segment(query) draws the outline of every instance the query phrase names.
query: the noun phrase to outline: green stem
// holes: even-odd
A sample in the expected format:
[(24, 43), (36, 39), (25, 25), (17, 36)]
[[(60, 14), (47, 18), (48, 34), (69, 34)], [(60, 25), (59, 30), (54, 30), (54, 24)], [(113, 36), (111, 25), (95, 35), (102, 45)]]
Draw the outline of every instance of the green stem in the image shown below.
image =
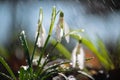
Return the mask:
[(49, 33), (46, 40), (43, 48), (38, 62), (38, 67), (40, 63), (43, 55), (45, 51), (47, 44), (51, 36), (54, 25), (56, 16), (56, 9), (57, 8), (53, 7), (52, 12), (52, 14), (50, 26)]
[(29, 52), (28, 45), (27, 47), (27, 42), (25, 36), (25, 34), (21, 33), (20, 38), (21, 41), (25, 51), (25, 55), (27, 58), (27, 62), (29, 66), (30, 68), (31, 66), (30, 57)]
[(47, 39), (46, 40), (43, 48), (42, 49), (42, 53), (41, 51), (40, 57), (38, 63), (38, 67), (40, 63), (45, 51), (46, 47), (51, 35), (48, 35)]
[(60, 10), (58, 11), (57, 12), (55, 17), (55, 19), (57, 15), (58, 15), (61, 10)]
[[(39, 71), (38, 74), (40, 74), (40, 73), (46, 64), (47, 63), (47, 59), (46, 59)], [(53, 48), (52, 48), (50, 53), (53, 51), (59, 42), (56, 42), (56, 43)], [(42, 56), (41, 57), (42, 59)], [(40, 59), (40, 61), (41, 61), (41, 60)], [(39, 62), (39, 64), (40, 64), (40, 63)]]
[(53, 34), (52, 33), (52, 31), (53, 29), (56, 16), (56, 7), (53, 7), (52, 12), (51, 23), (50, 24), (49, 35)]
[(34, 56), (37, 45), (36, 45), (39, 37), (41, 26), (42, 28), (43, 15), (43, 11), (41, 7), (39, 13), (38, 28), (38, 32), (37, 30), (38, 34), (37, 32), (37, 37), (35, 41), (34, 47), (31, 59), (31, 63), (32, 63)]
[[(37, 77), (42, 71), (42, 70), (46, 64), (47, 62), (47, 57), (41, 68), (39, 69)], [(52, 49), (51, 52), (53, 51), (59, 42), (56, 42), (56, 43)], [(41, 57), (42, 59), (42, 55), (43, 55), (42, 53)], [(41, 61), (41, 60), (40, 59), (40, 61)], [(40, 62), (39, 63), (40, 65)]]
[(35, 40), (34, 47), (31, 59), (31, 63), (32, 63), (34, 56), (37, 45), (36, 46), (38, 39), (39, 35), (39, 31), (37, 34), (36, 42)]

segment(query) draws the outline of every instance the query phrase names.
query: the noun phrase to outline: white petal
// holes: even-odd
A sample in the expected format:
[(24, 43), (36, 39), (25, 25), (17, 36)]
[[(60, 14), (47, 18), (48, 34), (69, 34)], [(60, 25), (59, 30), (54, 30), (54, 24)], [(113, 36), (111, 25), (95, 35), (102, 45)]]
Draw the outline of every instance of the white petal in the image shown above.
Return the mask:
[[(64, 22), (64, 29), (65, 33), (64, 31), (65, 35), (70, 32), (69, 27), (65, 21)], [(68, 44), (70, 39), (69, 35), (68, 34), (65, 38), (67, 42)]]
[(43, 47), (45, 43), (47, 37), (46, 32), (43, 26), (42, 28), (42, 32), (43, 30), (41, 37), (41, 41), (42, 45), (41, 46)]
[(40, 32), (37, 43), (38, 47), (43, 47), (45, 43), (47, 37), (46, 34), (44, 27), (41, 27)]
[(82, 47), (80, 47), (80, 52), (81, 53), (77, 54), (77, 59), (80, 70), (81, 69), (85, 68), (84, 67), (84, 62), (85, 54)]
[(76, 67), (76, 55), (77, 47), (78, 43), (73, 50), (72, 53), (72, 66), (75, 67)]
[(59, 22), (56, 28), (56, 35), (57, 41), (61, 42), (61, 38), (63, 37), (63, 29), (60, 27)]
[(60, 32), (60, 38), (64, 37), (63, 36), (63, 29), (61, 27)]
[(37, 43), (38, 47), (41, 47), (41, 38), (39, 36)]

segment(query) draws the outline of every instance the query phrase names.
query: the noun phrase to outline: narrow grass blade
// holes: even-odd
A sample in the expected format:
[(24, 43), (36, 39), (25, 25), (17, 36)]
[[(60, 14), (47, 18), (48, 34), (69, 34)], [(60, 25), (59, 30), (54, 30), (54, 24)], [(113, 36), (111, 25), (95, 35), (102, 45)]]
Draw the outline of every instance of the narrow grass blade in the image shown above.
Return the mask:
[(0, 61), (7, 70), (14, 80), (16, 80), (16, 78), (14, 74), (4, 59), (0, 56)]
[(103, 42), (100, 38), (97, 38), (97, 46), (99, 50), (100, 54), (101, 52), (101, 57), (102, 55), (105, 59), (106, 57), (106, 59), (110, 65), (110, 68), (113, 69), (114, 69), (114, 67), (113, 62), (112, 62), (108, 52)]
[(27, 59), (27, 64), (28, 62), (29, 67), (31, 67), (30, 57), (28, 48), (27, 41), (25, 37), (25, 32), (23, 30), (20, 35), (20, 39), (25, 51), (25, 55)]

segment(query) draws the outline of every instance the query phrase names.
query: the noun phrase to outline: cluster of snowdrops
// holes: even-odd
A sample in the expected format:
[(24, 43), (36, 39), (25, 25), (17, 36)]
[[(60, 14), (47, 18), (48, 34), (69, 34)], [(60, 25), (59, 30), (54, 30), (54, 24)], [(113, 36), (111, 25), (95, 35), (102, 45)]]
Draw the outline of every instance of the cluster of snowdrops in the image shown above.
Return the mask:
[[(83, 29), (79, 29), (70, 31), (70, 30), (67, 24), (64, 19), (64, 14), (62, 10), (56, 11), (56, 7), (53, 7), (52, 10), (51, 20), (48, 34), (46, 34), (46, 32), (44, 28), (42, 22), (43, 24), (43, 12), (42, 8), (40, 8), (39, 15), (38, 24), (35, 41), (33, 51), (31, 55), (30, 56), (29, 46), (28, 48), (26, 37), (24, 29), (20, 34), (20, 37), (21, 43), (24, 49), (25, 57), (26, 57), (27, 65), (23, 65), (18, 72), (19, 73), (19, 77), (17, 78), (2, 57), (0, 57), (2, 63), (6, 68), (10, 74), (11, 76), (6, 75), (2, 73), (0, 74), (2, 74), (6, 77), (11, 80), (18, 80), (16, 79), (23, 80), (58, 80), (56, 79), (60, 77), (56, 76), (58, 75), (62, 76), (65, 80), (75, 80), (77, 79), (73, 76), (66, 76), (64, 73), (67, 71), (69, 71), (75, 68), (79, 69), (78, 70), (77, 72), (81, 74), (83, 74), (88, 77), (92, 79), (94, 79), (91, 76), (86, 73), (82, 71), (80, 71), (84, 69), (85, 56), (84, 51), (82, 45), (82, 36), (81, 38), (80, 33), (84, 31)], [(65, 39), (68, 44), (70, 40), (70, 37), (75, 38), (77, 42), (76, 45), (71, 54), (71, 59), (66, 61), (64, 61), (47, 66), (51, 62), (48, 58), (51, 53), (45, 53), (48, 54), (44, 57), (44, 61), (42, 60), (46, 49), (47, 45), (51, 39), (49, 38), (51, 38), (54, 27), (55, 26), (56, 37), (55, 40), (55, 45), (52, 47), (54, 48), (59, 44), (60, 44), (63, 39)], [(39, 57), (36, 61), (36, 66), (34, 69), (33, 64), (34, 64), (33, 62), (35, 58), (34, 59), (35, 53), (37, 48), (40, 48)], [(59, 19), (56, 25), (54, 25), (56, 20), (56, 16), (59, 15)], [(69, 64), (69, 67), (65, 67), (64, 68), (65, 64)]]

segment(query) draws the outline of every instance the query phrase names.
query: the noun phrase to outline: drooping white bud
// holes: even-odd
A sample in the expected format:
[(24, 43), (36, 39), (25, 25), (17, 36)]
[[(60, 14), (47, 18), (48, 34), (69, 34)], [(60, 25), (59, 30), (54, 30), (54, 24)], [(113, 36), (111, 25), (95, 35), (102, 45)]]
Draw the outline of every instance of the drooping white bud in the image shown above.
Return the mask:
[(77, 44), (73, 50), (72, 55), (72, 66), (75, 67), (79, 67), (81, 69), (85, 68), (84, 67), (84, 62), (85, 54), (82, 47), (80, 43), (77, 43)]
[(41, 26), (38, 39), (37, 43), (38, 47), (43, 47), (45, 43), (47, 37), (46, 32), (43, 26), (42, 28)]
[(56, 35), (57, 41), (61, 42), (62, 37), (64, 36), (67, 42), (68, 44), (69, 42), (69, 35), (65, 36), (68, 32), (69, 34), (69, 28), (67, 24), (64, 20), (64, 16), (63, 12), (60, 12), (60, 16), (56, 27)]

